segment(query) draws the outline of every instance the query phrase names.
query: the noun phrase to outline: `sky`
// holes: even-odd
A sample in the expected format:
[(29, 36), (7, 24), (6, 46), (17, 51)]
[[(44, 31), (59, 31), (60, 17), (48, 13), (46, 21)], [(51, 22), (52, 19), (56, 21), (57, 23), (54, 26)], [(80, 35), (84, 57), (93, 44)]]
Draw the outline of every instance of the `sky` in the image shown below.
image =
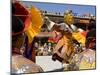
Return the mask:
[(29, 2), (27, 1), (23, 3), (27, 6), (32, 6), (32, 5), (42, 10), (44, 10), (50, 12), (55, 12), (53, 13), (58, 12), (59, 12), (63, 14), (66, 10), (71, 10), (75, 13), (78, 13), (80, 15), (88, 13), (94, 14), (92, 15), (96, 16), (96, 7), (95, 6), (87, 5), (81, 5), (67, 4), (62, 4), (58, 3), (60, 4), (54, 3), (49, 3), (41, 2), (43, 3), (39, 2)]

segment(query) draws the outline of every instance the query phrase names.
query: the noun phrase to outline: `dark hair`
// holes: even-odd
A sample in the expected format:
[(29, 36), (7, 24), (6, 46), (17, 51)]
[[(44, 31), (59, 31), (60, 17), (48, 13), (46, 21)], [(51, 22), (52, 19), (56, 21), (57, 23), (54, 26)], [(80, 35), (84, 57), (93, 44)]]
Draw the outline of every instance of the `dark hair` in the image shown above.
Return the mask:
[(90, 18), (90, 23), (88, 27), (88, 30), (96, 29), (96, 24), (95, 20), (91, 19)]
[(15, 16), (12, 16), (12, 31), (13, 33), (17, 33), (23, 31), (24, 27), (24, 25), (22, 21), (19, 17)]
[[(91, 30), (87, 33), (87, 36), (86, 36), (86, 43), (85, 44), (86, 44), (86, 48), (88, 48), (89, 47), (89, 45), (91, 42), (94, 42), (96, 44), (96, 29), (93, 29)], [(93, 46), (92, 49), (96, 49), (96, 46)], [(95, 39), (95, 40), (94, 39)], [(93, 40), (94, 40), (94, 41)]]

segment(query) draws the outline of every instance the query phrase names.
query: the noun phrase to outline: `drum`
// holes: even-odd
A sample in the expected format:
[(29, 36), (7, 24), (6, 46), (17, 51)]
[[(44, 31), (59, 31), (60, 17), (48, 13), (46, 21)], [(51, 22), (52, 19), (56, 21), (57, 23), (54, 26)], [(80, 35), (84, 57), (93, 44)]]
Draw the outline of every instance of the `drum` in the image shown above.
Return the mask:
[(12, 58), (12, 63), (11, 67), (12, 71), (10, 71), (14, 74), (23, 73), (32, 73), (43, 72), (42, 68), (30, 60), (26, 58), (21, 55), (13, 55)]
[(86, 50), (80, 53), (81, 54), (77, 54), (73, 57), (73, 61), (72, 62), (76, 64), (77, 67), (78, 65), (79, 70), (93, 69), (97, 68), (96, 67), (96, 63), (95, 59), (96, 61), (95, 56), (95, 51), (90, 49), (89, 49), (87, 50)]

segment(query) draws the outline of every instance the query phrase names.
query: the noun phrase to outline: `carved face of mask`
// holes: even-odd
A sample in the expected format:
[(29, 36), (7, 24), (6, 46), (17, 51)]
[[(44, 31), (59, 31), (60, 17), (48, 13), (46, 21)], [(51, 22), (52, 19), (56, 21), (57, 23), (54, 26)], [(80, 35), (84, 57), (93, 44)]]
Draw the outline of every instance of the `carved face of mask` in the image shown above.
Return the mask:
[(73, 24), (74, 22), (74, 18), (72, 14), (65, 14), (64, 17), (64, 22), (69, 25)]

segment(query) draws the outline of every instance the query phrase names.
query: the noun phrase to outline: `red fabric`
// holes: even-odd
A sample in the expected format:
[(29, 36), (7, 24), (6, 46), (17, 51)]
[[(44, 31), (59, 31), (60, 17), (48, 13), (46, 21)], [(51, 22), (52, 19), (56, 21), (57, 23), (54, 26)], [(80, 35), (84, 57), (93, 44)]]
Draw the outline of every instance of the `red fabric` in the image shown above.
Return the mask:
[(20, 15), (28, 15), (29, 14), (26, 8), (20, 3), (19, 2), (15, 2), (14, 4), (15, 8), (15, 14)]
[(57, 32), (56, 31), (52, 32), (55, 34), (55, 37), (53, 37), (49, 38), (49, 41), (55, 43), (56, 43), (61, 39), (62, 35), (61, 34), (57, 34)]
[(84, 31), (80, 33), (85, 37), (86, 37), (87, 33), (88, 32)]
[(24, 23), (25, 25), (24, 31), (27, 29), (31, 22), (31, 16), (28, 16), (25, 21)]

